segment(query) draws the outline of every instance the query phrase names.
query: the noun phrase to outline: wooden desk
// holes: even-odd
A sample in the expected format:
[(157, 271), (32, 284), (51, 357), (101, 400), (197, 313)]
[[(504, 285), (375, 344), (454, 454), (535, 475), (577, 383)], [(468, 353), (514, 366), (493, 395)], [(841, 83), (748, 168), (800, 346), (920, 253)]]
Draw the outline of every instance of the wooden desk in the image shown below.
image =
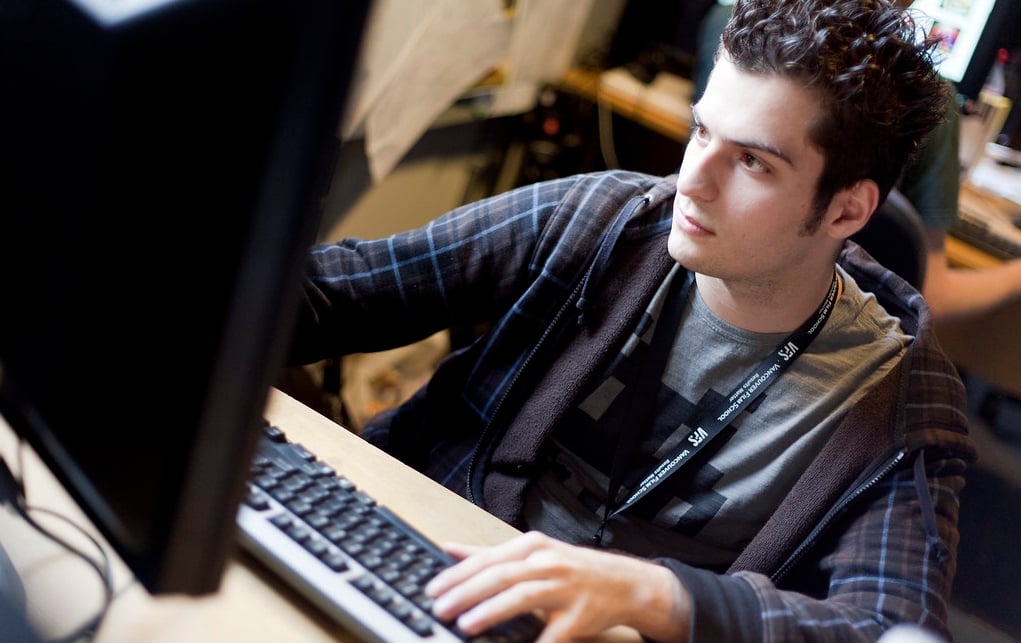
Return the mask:
[[(960, 195), (960, 205), (999, 214), (1005, 217), (1018, 211), (1019, 206), (1008, 200), (990, 193), (965, 181), (961, 184)], [(960, 267), (975, 268), (985, 268), (994, 266), (1002, 263), (1001, 259), (985, 252), (952, 235), (947, 236), (946, 246), (948, 259), (952, 265)]]
[(647, 128), (683, 144), (687, 141), (691, 124), (690, 113), (662, 109), (656, 104), (640, 100), (633, 96), (618, 92), (600, 83), (600, 72), (572, 68), (564, 74), (559, 85), (561, 89), (577, 94), (593, 102), (606, 104), (615, 113), (634, 121)]
[[(315, 643), (357, 640), (322, 615), (241, 550), (227, 568), (219, 592), (204, 597), (150, 596), (132, 577), (121, 561), (105, 546), (113, 559), (116, 597), (96, 638), (96, 643), (117, 643), (288, 642)], [(399, 462), (280, 391), (272, 391), (265, 417), (282, 427), (292, 439), (303, 444), (436, 541), (454, 540), (477, 544), (499, 543), (519, 533), (513, 528)], [(37, 533), (12, 512), (0, 511), (0, 539), (22, 576), (28, 598), (29, 618), (43, 637), (52, 638), (72, 631), (99, 607), (100, 587), (93, 570)], [(62, 512), (98, 538), (97, 532), (29, 447), (18, 449), (15, 433), (0, 420), (0, 453), (17, 473), (19, 460), (25, 465), (23, 473), (29, 504)], [(40, 514), (39, 519), (91, 553), (85, 538)], [(636, 640), (633, 632), (621, 628), (606, 636), (606, 640)]]
[[(958, 366), (996, 387), (1021, 398), (1021, 302), (1010, 302), (974, 319), (941, 323), (937, 329), (940, 341), (947, 353)], [(978, 269), (999, 265), (1002, 260), (948, 234), (946, 245), (948, 259), (953, 266)], [(1015, 212), (1019, 207), (1012, 202), (984, 191), (966, 182), (961, 187), (961, 203), (1003, 214)]]

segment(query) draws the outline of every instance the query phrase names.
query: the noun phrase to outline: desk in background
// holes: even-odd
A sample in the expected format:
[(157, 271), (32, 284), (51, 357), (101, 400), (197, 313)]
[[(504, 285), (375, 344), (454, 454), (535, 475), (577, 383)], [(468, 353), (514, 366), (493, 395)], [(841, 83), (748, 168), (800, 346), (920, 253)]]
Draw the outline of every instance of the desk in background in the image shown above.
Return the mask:
[[(958, 366), (1004, 392), (1021, 398), (1021, 300), (1001, 306), (976, 318), (962, 321), (941, 323), (937, 329), (939, 339), (947, 353)], [(1003, 261), (953, 236), (948, 234), (946, 245), (948, 259), (953, 266), (968, 268), (985, 268), (997, 265)], [(984, 191), (965, 182), (961, 190), (961, 202), (971, 207), (987, 209), (1002, 216), (1009, 215), (1020, 208), (1017, 204)]]
[(687, 140), (691, 124), (690, 100), (693, 87), (691, 82), (668, 74), (660, 74), (650, 85), (644, 85), (622, 68), (601, 72), (573, 68), (565, 73), (559, 85), (561, 90), (579, 95), (595, 103), (607, 106), (614, 112), (683, 145)]
[[(990, 217), (998, 219), (997, 224), (1003, 223), (1002, 228), (992, 227), (997, 233), (1015, 242), (1021, 239), (1021, 232), (1009, 224), (1011, 217), (1021, 212), (1021, 205), (976, 186), (967, 180), (962, 183), (960, 193), (960, 207), (962, 212), (966, 210), (979, 213), (982, 218)], [(983, 250), (965, 238), (957, 237), (952, 229), (945, 242), (949, 261), (953, 266), (971, 268), (987, 268), (1000, 264), (1003, 260)]]

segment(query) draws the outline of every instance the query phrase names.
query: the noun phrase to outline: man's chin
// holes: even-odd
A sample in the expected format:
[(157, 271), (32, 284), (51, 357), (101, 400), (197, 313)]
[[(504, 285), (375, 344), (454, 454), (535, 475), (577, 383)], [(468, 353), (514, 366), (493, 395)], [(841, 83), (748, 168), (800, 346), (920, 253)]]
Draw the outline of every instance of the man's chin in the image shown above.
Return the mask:
[(686, 238), (684, 234), (673, 231), (670, 235), (667, 243), (669, 255), (676, 261), (686, 267), (690, 267), (693, 263), (697, 263), (699, 253), (690, 240)]

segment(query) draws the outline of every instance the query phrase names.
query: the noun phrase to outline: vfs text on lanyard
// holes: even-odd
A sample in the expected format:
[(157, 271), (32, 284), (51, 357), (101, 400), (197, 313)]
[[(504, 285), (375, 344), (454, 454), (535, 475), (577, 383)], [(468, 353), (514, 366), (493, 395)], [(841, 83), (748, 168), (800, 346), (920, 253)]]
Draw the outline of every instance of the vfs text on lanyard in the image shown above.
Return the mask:
[[(838, 297), (839, 281), (835, 272), (834, 277), (824, 301), (812, 316), (775, 348), (727, 398), (722, 407), (707, 420), (689, 432), (685, 439), (649, 474), (639, 484), (628, 498), (614, 508), (612, 502), (620, 488), (624, 465), (615, 458), (603, 521), (593, 540), (598, 544), (601, 540), (606, 523), (636, 503), (691, 458), (726, 427), (729, 418), (735, 417), (748, 406), (789, 367), (819, 333), (830, 315)], [(631, 453), (632, 449), (618, 449), (618, 456)], [(692, 277), (690, 273), (682, 292), (686, 293)], [(676, 326), (668, 331), (676, 332)], [(680, 307), (681, 301), (673, 304)]]

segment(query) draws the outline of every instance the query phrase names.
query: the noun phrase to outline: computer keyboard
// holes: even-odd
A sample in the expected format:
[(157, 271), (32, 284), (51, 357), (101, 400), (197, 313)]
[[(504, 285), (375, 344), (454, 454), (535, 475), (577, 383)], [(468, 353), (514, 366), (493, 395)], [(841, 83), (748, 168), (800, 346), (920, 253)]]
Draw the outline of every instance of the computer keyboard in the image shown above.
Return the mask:
[(288, 583), (349, 630), (364, 640), (391, 643), (457, 641), (502, 642), (533, 641), (542, 629), (542, 622), (531, 615), (506, 622), (479, 637), (470, 638), (431, 617), (430, 600), (421, 589), (436, 573), (455, 562), (451, 556), (299, 444), (289, 440), (279, 428), (267, 424), (252, 467), (248, 496), (239, 509), (237, 520), (242, 545)]
[(1006, 260), (1021, 257), (1021, 230), (1015, 227), (1012, 222), (976, 208), (971, 208), (962, 204), (959, 218), (949, 230), (950, 234), (995, 257)]

